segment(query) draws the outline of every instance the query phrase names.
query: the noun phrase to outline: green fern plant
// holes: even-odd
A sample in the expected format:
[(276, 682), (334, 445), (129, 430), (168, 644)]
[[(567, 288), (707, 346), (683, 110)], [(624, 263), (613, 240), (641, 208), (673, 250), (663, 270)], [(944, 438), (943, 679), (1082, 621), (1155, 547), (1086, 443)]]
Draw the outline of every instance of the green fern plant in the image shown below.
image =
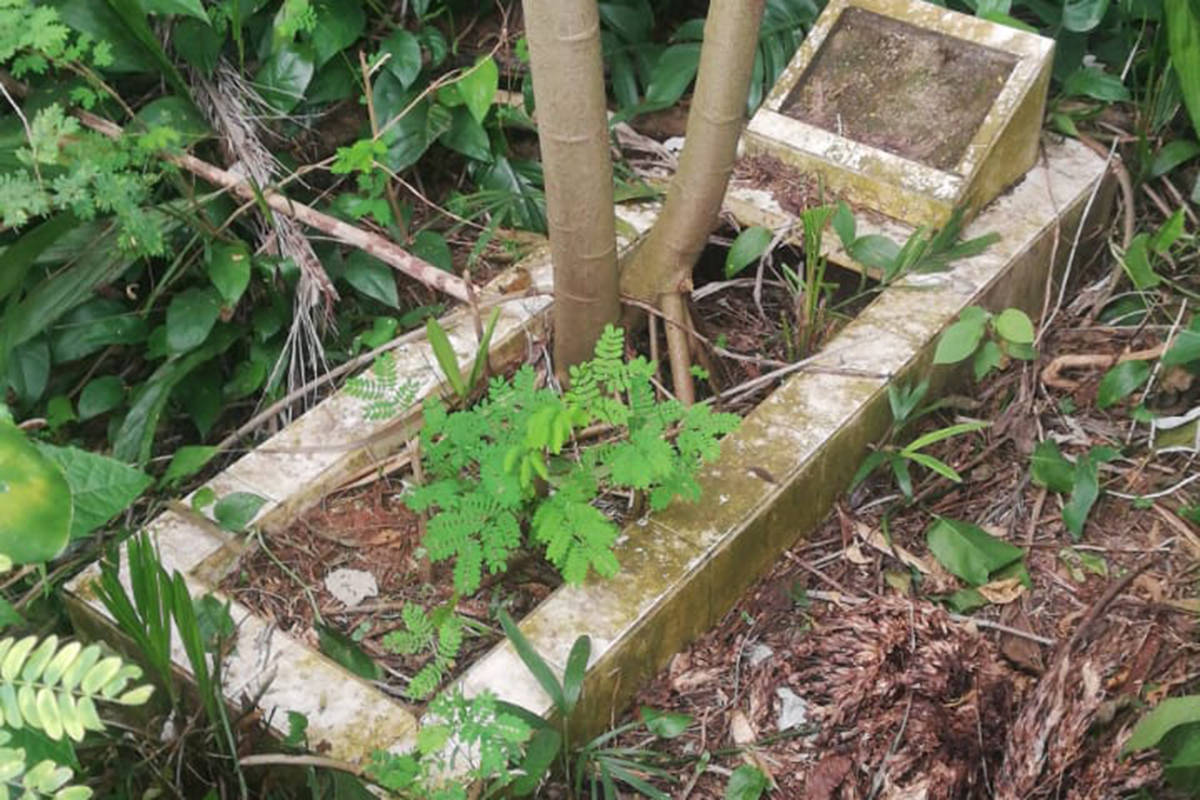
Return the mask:
[(0, 640), (0, 727), (0, 799), (14, 795), (30, 798), (49, 797), (58, 800), (86, 800), (92, 796), (92, 789), (67, 783), (74, 777), (71, 769), (46, 759), (30, 766), (24, 749), (5, 746), (12, 741), (11, 731), (27, 727), (39, 730), (52, 740), (60, 741), (65, 737), (77, 742), (83, 739), (87, 731), (105, 731), (105, 726), (97, 711), (98, 701), (133, 707), (147, 702), (154, 688), (149, 685), (127, 687), (142, 676), (141, 669), (115, 656), (105, 656), (98, 645), (82, 646), (78, 641), (61, 645), (56, 635), (42, 639), (33, 635), (18, 639), (10, 637)]
[(384, 420), (396, 416), (412, 404), (416, 396), (417, 386), (414, 382), (401, 380), (397, 373), (397, 367), (394, 354), (390, 352), (381, 355), (376, 359), (370, 371), (350, 379), (345, 386), (346, 393), (351, 397), (366, 403), (365, 415), (368, 420)]
[[(484, 569), (493, 574), (504, 570), (510, 557), (523, 544), (525, 530), (569, 583), (581, 582), (592, 569), (602, 576), (614, 575), (619, 566), (612, 551), (619, 529), (593, 503), (605, 489), (631, 490), (648, 497), (651, 508), (663, 509), (676, 495), (695, 500), (701, 492), (694, 473), (719, 453), (718, 439), (735, 428), (739, 419), (701, 404), (686, 408), (676, 401), (658, 402), (651, 381), (656, 366), (642, 357), (624, 359), (624, 332), (609, 325), (597, 343), (593, 360), (571, 369), (571, 390), (564, 395), (538, 386), (535, 371), (525, 366), (510, 380), (493, 379), (485, 397), (473, 408), (451, 413), (436, 399), (426, 402), (422, 446), (427, 483), (406, 495), (407, 506), (419, 513), (432, 512), (424, 542), (432, 561), (454, 559), (454, 589), (465, 596), (479, 589)], [(594, 423), (613, 427), (610, 443), (590, 448), (570, 447), (577, 432)]]
[(401, 613), (404, 629), (391, 632), (384, 637), (383, 646), (393, 652), (405, 655), (413, 655), (427, 651), (431, 658), (409, 682), (405, 694), (413, 700), (425, 700), (438, 688), (447, 672), (452, 668), (463, 643), (464, 625), (463, 619), (454, 613), (452, 602), (428, 615), (423, 608), (413, 603), (406, 603)]

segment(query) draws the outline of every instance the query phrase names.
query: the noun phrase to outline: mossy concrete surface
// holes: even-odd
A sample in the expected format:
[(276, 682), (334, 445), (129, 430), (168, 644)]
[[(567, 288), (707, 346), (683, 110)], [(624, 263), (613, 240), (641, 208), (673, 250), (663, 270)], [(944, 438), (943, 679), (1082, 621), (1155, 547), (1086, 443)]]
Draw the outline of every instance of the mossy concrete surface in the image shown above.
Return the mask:
[[(955, 207), (962, 206), (973, 212), (986, 205), (1035, 163), (1054, 47), (1053, 40), (915, 0), (831, 0), (764, 104), (750, 122), (743, 146), (746, 154), (767, 153), (821, 179), (825, 187), (854, 204), (876, 210), (911, 224), (942, 225)], [(821, 58), (825, 45), (833, 46), (833, 38), (852, 28), (838, 24), (848, 11), (857, 18), (865, 14), (886, 20), (890, 27), (905, 26), (961, 43), (959, 47), (927, 48), (929, 53), (988, 50), (1012, 64), (981, 122), (968, 115), (958, 122), (975, 128), (945, 138), (951, 151), (914, 155), (913, 144), (903, 148), (883, 144), (887, 141), (921, 138), (921, 126), (912, 121), (906, 134), (904, 113), (897, 108), (874, 119), (875, 133), (866, 131), (855, 141), (853, 131), (839, 132), (842, 121), (868, 119), (871, 112), (860, 107), (868, 99), (806, 91), (805, 80), (821, 78), (828, 68), (815, 75), (812, 70), (829, 61)], [(919, 70), (907, 63), (897, 76), (906, 82), (917, 73), (928, 83), (947, 82), (938, 93), (927, 87), (913, 96), (952, 96), (954, 91), (969, 92), (952, 64), (942, 63)], [(912, 54), (900, 46), (894, 56), (899, 62)], [(884, 109), (891, 100), (881, 97), (878, 104)]]
[[(721, 458), (700, 475), (704, 496), (696, 504), (676, 503), (663, 512), (628, 525), (617, 551), (623, 568), (616, 578), (559, 589), (520, 624), (539, 653), (561, 673), (574, 640), (585, 633), (593, 639), (592, 659), (572, 733), (583, 738), (605, 729), (618, 709), (681, 648), (716, 622), (783, 551), (818, 524), (852, 476), (871, 442), (881, 437), (889, 423), (887, 385), (917, 377), (929, 368), (938, 335), (968, 306), (1019, 307), (1037, 316), (1053, 265), (1061, 266), (1099, 243), (1081, 220), (1090, 205), (1089, 225), (1103, 217), (1111, 195), (1102, 160), (1082, 145), (1071, 142), (1048, 147), (1046, 161), (970, 226), (968, 237), (995, 231), (1003, 238), (991, 249), (940, 274), (912, 276), (891, 287), (831, 341), (811, 369), (795, 376), (769, 396), (722, 445)], [(470, 669), (461, 683), (470, 692), (488, 690), (540, 713), (551, 713), (549, 698), (521, 665), (510, 643), (504, 642)], [(956, 372), (942, 368), (933, 372), (933, 392), (941, 391)], [(744, 223), (762, 222), (751, 213)]]

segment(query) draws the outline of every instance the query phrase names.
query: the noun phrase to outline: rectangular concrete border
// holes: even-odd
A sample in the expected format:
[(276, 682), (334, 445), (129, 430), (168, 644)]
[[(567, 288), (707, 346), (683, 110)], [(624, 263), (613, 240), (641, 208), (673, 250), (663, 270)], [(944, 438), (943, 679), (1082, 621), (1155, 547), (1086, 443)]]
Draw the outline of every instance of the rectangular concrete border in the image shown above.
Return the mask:
[[(1031, 167), (1036, 159), (1054, 46), (1053, 40), (916, 0), (831, 0), (769, 95), (749, 123), (746, 138), (746, 152), (770, 154), (805, 172), (822, 176), (827, 188), (848, 200), (912, 224), (941, 225), (957, 205), (979, 210)], [(843, 13), (852, 6), (1008, 53), (1017, 59), (1014, 70), (954, 170), (940, 170), (799, 121), (781, 113), (783, 105)]]
[[(1061, 264), (1089, 196), (1102, 187), (1103, 161), (1082, 146), (1069, 143), (1048, 148), (1046, 162), (977, 220), (970, 234), (998, 230), (1004, 239), (990, 251), (938, 276), (914, 276), (884, 293), (831, 342), (820, 362), (822, 371), (797, 374), (771, 395), (723, 445), (721, 458), (703, 472), (704, 499), (696, 504), (678, 504), (626, 527), (618, 552), (623, 570), (615, 579), (559, 589), (520, 624), (539, 652), (560, 670), (575, 637), (587, 633), (595, 644), (576, 731), (593, 733), (608, 724), (611, 712), (685, 644), (715, 622), (778, 554), (817, 523), (848, 480), (866, 446), (887, 426), (886, 385), (925, 366), (937, 335), (968, 305), (1019, 306), (1036, 313), (1051, 258)], [(407, 707), (233, 603), (240, 636), (226, 665), (227, 695), (232, 703), (267, 686), (259, 705), (276, 731), (284, 734), (288, 710), (308, 715), (310, 741), (333, 757), (362, 764), (373, 749), (410, 749), (419, 724)], [(259, 521), (280, 524), (371, 457), (371, 453), (330, 451), (295, 453), (267, 451), (353, 440), (370, 431), (357, 402), (338, 395), (321, 404), (254, 453), (247, 455), (209, 483), (219, 493), (254, 490), (272, 499)], [(148, 526), (168, 569), (180, 569), (195, 594), (210, 592), (241, 551), (237, 538), (187, 510), (171, 510)], [(505, 641), (469, 668), (461, 683), (469, 693), (486, 690), (545, 714), (550, 702)], [(497, 347), (521, 349), (526, 336), (542, 330), (549, 296), (537, 294), (507, 308), (497, 331)], [(80, 628), (111, 637), (114, 629), (91, 589), (97, 572), (93, 567), (72, 583), (66, 600)], [(548, 263), (542, 254), (497, 281), (497, 293), (518, 285), (548, 288)], [(437, 390), (428, 351), (407, 360), (426, 392)], [(462, 357), (472, 352), (468, 321), (450, 316), (451, 338)], [(639, 232), (649, 228), (654, 211), (623, 212)], [(177, 641), (174, 655), (177, 668), (186, 673), (186, 660)], [(298, 481), (296, 492), (279, 489), (284, 477)], [(760, 225), (764, 220), (742, 211), (743, 220)]]

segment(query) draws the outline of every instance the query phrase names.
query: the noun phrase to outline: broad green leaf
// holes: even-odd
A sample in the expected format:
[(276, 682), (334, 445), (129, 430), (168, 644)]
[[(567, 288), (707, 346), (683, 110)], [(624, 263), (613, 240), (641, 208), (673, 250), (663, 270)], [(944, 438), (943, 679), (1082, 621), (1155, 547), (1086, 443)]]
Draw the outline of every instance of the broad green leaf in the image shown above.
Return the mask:
[(973, 354), (979, 346), (987, 327), (988, 315), (982, 308), (973, 306), (964, 310), (957, 321), (950, 326), (939, 338), (934, 358), (934, 364), (953, 364), (961, 362)]
[(972, 362), (974, 379), (978, 382), (983, 380), (992, 370), (1000, 367), (1004, 361), (1004, 353), (996, 342), (989, 340), (984, 342), (975, 354)]
[(69, 538), (78, 540), (104, 525), (134, 502), (152, 483), (151, 479), (141, 471), (115, 459), (72, 447), (40, 445), (41, 453), (60, 468), (71, 489), (73, 512)]
[(37, 402), (45, 391), (50, 376), (51, 356), (50, 348), (46, 336), (39, 336), (13, 348), (8, 360), (8, 382), (21, 404), (29, 406)]
[(589, 636), (581, 635), (576, 639), (568, 656), (562, 683), (563, 689), (564, 711), (568, 716), (573, 712), (581, 693), (587, 667), (591, 652), (591, 641)]
[(422, 69), (422, 58), (420, 45), (415, 35), (404, 29), (398, 29), (381, 43), (381, 52), (388, 54), (389, 58), (385, 67), (397, 80), (403, 89), (408, 89), (414, 82)]
[(847, 204), (843, 201), (839, 201), (832, 222), (833, 227), (838, 236), (843, 248), (849, 251), (856, 239), (856, 221), (853, 213)]
[(1181, 206), (1163, 223), (1150, 239), (1149, 246), (1152, 251), (1161, 254), (1167, 254), (1184, 233), (1184, 210)]
[(497, 613), (501, 625), (521, 660), (551, 699), (555, 709), (561, 712), (565, 707), (565, 700), (562, 687), (549, 666), (532, 645), (506, 611), (502, 609)]
[(761, 770), (749, 764), (742, 764), (732, 773), (726, 786), (725, 800), (757, 800), (762, 797), (769, 787), (769, 779)]
[(168, 488), (176, 486), (185, 479), (195, 474), (205, 466), (218, 451), (216, 447), (199, 445), (189, 445), (180, 448), (175, 452), (169, 464), (160, 481), (161, 485)]
[(1163, 279), (1155, 271), (1150, 260), (1150, 238), (1148, 234), (1142, 233), (1134, 237), (1121, 262), (1124, 269), (1136, 289), (1141, 291), (1158, 286)]
[(1178, 727), (1200, 722), (1200, 694), (1164, 699), (1143, 717), (1134, 729), (1123, 749), (1123, 753), (1130, 753), (1157, 746), (1167, 734)]
[(465, 398), (471, 389), (466, 385), (462, 377), (462, 371), (456, 354), (444, 329), (434, 317), (430, 317), (426, 323), (426, 333), (438, 364), (451, 388), (459, 398)]
[(1157, 178), (1169, 173), (1183, 164), (1200, 155), (1200, 144), (1193, 140), (1177, 139), (1162, 147), (1155, 156), (1151, 166), (1150, 173), (1151, 177)]
[(240, 241), (232, 244), (220, 243), (214, 244), (209, 255), (207, 263), (207, 272), (210, 279), (220, 294), (226, 307), (235, 307), (250, 283), (252, 261), (249, 247)]
[(281, 112), (290, 112), (300, 103), (316, 69), (315, 54), (311, 46), (298, 43), (285, 43), (275, 50), (260, 68), (255, 79), (256, 87), (267, 102)]
[(1036, 335), (1035, 329), (1031, 320), (1023, 311), (1015, 308), (1008, 308), (994, 318), (993, 325), (998, 335), (1009, 342), (1017, 344), (1032, 344)]
[(927, 541), (931, 552), (946, 569), (972, 586), (981, 586), (987, 583), (991, 574), (1024, 557), (1024, 550), (992, 536), (976, 525), (962, 521), (940, 518), (927, 531)]
[(26, 274), (37, 258), (67, 232), (80, 223), (74, 215), (63, 213), (27, 230), (13, 243), (2, 250), (4, 269), (0, 271), (0, 301), (6, 299), (14, 290), (23, 285)]
[(134, 311), (127, 308), (116, 299), (97, 297), (76, 307), (61, 318), (51, 331), (51, 348), (55, 363), (65, 363), (91, 355), (110, 345), (135, 344), (145, 341), (147, 334), (147, 323)]
[(231, 378), (224, 388), (222, 395), (225, 400), (239, 400), (252, 394), (262, 387), (268, 377), (269, 369), (268, 361), (264, 358), (259, 358), (252, 355), (250, 360), (238, 363)]
[(1085, 67), (1077, 70), (1064, 81), (1063, 90), (1066, 95), (1085, 96), (1105, 102), (1116, 102), (1129, 100), (1131, 96), (1120, 77), (1106, 72), (1097, 67)]
[(490, 108), (498, 90), (499, 82), (499, 69), (494, 59), (489, 55), (478, 60), (475, 65), (462, 76), (455, 84), (467, 108), (478, 123), (482, 124)]
[(1193, 130), (1200, 132), (1200, 8), (1194, 0), (1168, 0), (1162, 4), (1166, 19), (1167, 37), (1171, 63), (1177, 77), (1184, 102), (1193, 125)]
[(235, 492), (223, 496), (218, 499), (212, 510), (212, 515), (221, 527), (232, 532), (239, 532), (244, 531), (267, 501), (266, 498), (250, 492)]
[(465, 107), (453, 109), (451, 126), (439, 136), (438, 141), (447, 147), (461, 154), (478, 161), (488, 162), (492, 160), (491, 144), (487, 131)]
[(1045, 487), (1054, 492), (1062, 494), (1070, 493), (1074, 485), (1075, 465), (1063, 457), (1056, 442), (1048, 439), (1039, 443), (1032, 454), (1030, 465), (1030, 478), (1036, 485)]
[(660, 54), (653, 67), (645, 96), (645, 104), (648, 109), (665, 108), (675, 104), (683, 95), (695, 76), (699, 65), (700, 45), (692, 43), (671, 45)]
[(182, 381), (172, 395), (182, 405), (195, 426), (200, 438), (205, 439), (225, 409), (225, 403), (221, 385), (222, 379), (222, 372), (216, 363), (209, 363), (194, 372)]
[(1088, 32), (1095, 28), (1099, 25), (1108, 9), (1109, 0), (1067, 0), (1063, 6), (1062, 15), (1062, 24), (1068, 31), (1077, 32)]
[(1200, 363), (1200, 315), (1196, 315), (1189, 328), (1178, 332), (1170, 347), (1161, 359), (1162, 366), (1170, 368), (1183, 365)]
[(172, 38), (172, 47), (183, 59), (189, 65), (200, 72), (206, 77), (211, 78), (220, 59), (220, 52), (225, 40), (207, 23), (190, 18), (186, 18), (177, 22), (174, 28)]
[(1099, 463), (1111, 460), (1117, 456), (1117, 452), (1110, 448), (1095, 447), (1077, 461), (1071, 495), (1062, 512), (1064, 522), (1075, 541), (1082, 538), (1083, 531), (1090, 512), (1100, 494), (1098, 477)]
[(148, 129), (161, 128), (169, 128), (180, 135), (179, 144), (183, 146), (189, 146), (212, 135), (211, 131), (205, 119), (189, 100), (174, 95), (159, 98), (139, 109), (137, 117)]
[(356, 250), (346, 259), (345, 280), (358, 291), (364, 295), (394, 308), (399, 308), (399, 300), (396, 287), (394, 271), (386, 264), (362, 251)]
[(321, 652), (328, 656), (354, 674), (369, 680), (378, 680), (384, 674), (378, 664), (357, 644), (340, 632), (324, 624), (316, 624)]
[(448, 272), (454, 272), (453, 255), (451, 249), (444, 236), (440, 233), (430, 230), (422, 230), (415, 234), (410, 249), (411, 254), (416, 256), (438, 268)]
[(230, 613), (228, 602), (207, 593), (193, 602), (198, 630), (206, 652), (215, 653), (220, 642), (230, 640), (236, 632), (236, 626)]
[(366, 16), (358, 0), (317, 0), (315, 4), (316, 24), (311, 34), (311, 41), (315, 54), (317, 67), (321, 67), (360, 38), (366, 27)]
[(201, 0), (140, 0), (140, 5), (145, 12), (153, 14), (180, 15), (189, 16), (208, 24), (208, 17), (204, 10)]
[(525, 755), (520, 764), (520, 775), (510, 787), (513, 797), (526, 797), (533, 794), (539, 787), (560, 753), (562, 746), (562, 735), (551, 727), (538, 728), (525, 747)]
[(671, 739), (676, 738), (685, 732), (695, 719), (691, 714), (666, 712), (643, 706), (640, 710), (640, 716), (647, 729), (655, 736), (661, 739)]
[(0, 422), (0, 553), (16, 564), (43, 562), (54, 558), (66, 545), (72, 526), (73, 511), (70, 487), (61, 469), (34, 446), (16, 426), (6, 422)]
[(220, 316), (221, 306), (220, 298), (210, 289), (190, 288), (173, 297), (167, 309), (166, 322), (166, 339), (168, 347), (177, 354), (193, 350), (205, 342)]
[(899, 255), (900, 247), (888, 237), (876, 234), (872, 234), (858, 237), (848, 249), (848, 254), (856, 261), (868, 268), (886, 271), (890, 269)]
[(759, 226), (752, 226), (741, 231), (732, 244), (727, 253), (724, 269), (724, 274), (727, 279), (735, 276), (762, 257), (773, 240), (774, 236), (770, 229)]
[(1138, 360), (1131, 360), (1117, 364), (1106, 373), (1100, 382), (1097, 393), (1097, 406), (1101, 409), (1106, 409), (1122, 401), (1132, 394), (1149, 379), (1152, 370), (1149, 362)]

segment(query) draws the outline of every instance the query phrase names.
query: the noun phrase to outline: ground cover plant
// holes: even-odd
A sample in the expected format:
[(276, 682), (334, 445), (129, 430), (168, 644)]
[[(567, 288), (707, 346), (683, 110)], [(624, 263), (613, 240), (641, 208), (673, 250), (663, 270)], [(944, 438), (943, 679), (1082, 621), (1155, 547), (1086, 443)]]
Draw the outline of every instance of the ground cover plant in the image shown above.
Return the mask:
[[(377, 353), (475, 288), (554, 227), (556, 165), (544, 138), (560, 119), (584, 120), (596, 151), (620, 150), (599, 196), (652, 197), (675, 167), (730, 158), (743, 111), (761, 101), (823, 3), (771, 0), (726, 26), (733, 3), (713, 3), (707, 18), (741, 52), (736, 63), (704, 63), (705, 8), (699, 3), (588, 2), (597, 24), (593, 117), (562, 115), (538, 59), (554, 44), (531, 27), (518, 4), (421, 0), (395, 5), (350, 0), (60, 0), (0, 2), (0, 124), (0, 382), (6, 386), (0, 448), (0, 552), (16, 563), (0, 582), (6, 729), (0, 757), (13, 789), (58, 796), (184, 794), (360, 797), (362, 775), (309, 754), (303, 717), (275, 753), (257, 753), (262, 729), (252, 710), (222, 703), (222, 658), (235, 634), (220, 599), (193, 596), (134, 532), (161, 507), (360, 367), (377, 366), (359, 386), (381, 417), (407, 405), (404, 382)], [(1041, 316), (971, 309), (942, 338), (937, 361), (965, 365), (979, 383), (934, 410), (923, 409), (919, 381), (891, 397), (895, 424), (828, 528), (747, 596), (741, 608), (646, 691), (639, 715), (582, 748), (516, 711), (449, 693), (431, 701), (447, 724), (431, 727), (413, 760), (382, 760), (369, 778), (417, 796), (467, 796), (478, 789), (436, 781), (454, 735), (486, 748), (472, 775), (494, 792), (705, 797), (810, 794), (879, 796), (936, 772), (958, 797), (1044, 792), (1052, 782), (1079, 797), (1195, 792), (1190, 756), (1196, 727), (1190, 560), (1200, 512), (1196, 494), (1196, 241), (1199, 18), (1188, 1), (966, 2), (954, 8), (1055, 37), (1057, 49), (1047, 130), (1093, 145), (1121, 176), (1120, 213), (1108, 258), (1077, 265)], [(795, 230), (730, 229), (706, 279), (703, 254), (717, 213), (683, 214), (657, 231), (639, 262), (668, 264), (662, 272), (629, 272), (572, 354), (512, 375), (487, 376), (486, 358), (444, 370), (452, 385), (408, 461), (423, 471), (416, 491), (404, 492), (397, 476), (368, 491), (394, 494), (409, 550), (381, 534), (368, 553), (393, 553), (388, 568), (446, 582), (445, 596), (413, 596), (339, 631), (319, 627), (323, 647), (372, 679), (383, 669), (361, 651), (386, 642), (403, 663), (403, 691), (425, 698), (474, 644), (500, 636), (496, 609), (518, 610), (502, 577), (534, 586), (528, 604), (561, 580), (610, 571), (616, 519), (690, 490), (693, 471), (731, 422), (711, 409), (742, 409), (823, 342), (854, 307), (903, 274), (945, 268), (989, 243), (961, 238), (955, 224), (899, 242), (858, 234), (862, 216), (814, 186), (795, 189)], [(105, 601), (157, 687), (148, 717), (120, 717), (122, 736), (105, 736), (111, 705), (88, 712), (92, 689), (132, 705), (147, 699), (131, 671), (79, 641), (62, 615), (61, 583), (103, 558)], [(876, 640), (977, 690), (968, 702), (954, 687), (928, 686), (904, 698), (864, 682), (851, 703), (820, 677)], [(292, 551), (249, 526), (262, 497), (199, 495), (196, 505), (264, 547), (246, 567), (294, 586)], [(690, 107), (719, 108), (740, 120), (723, 131), (689, 130), (682, 164), (665, 146)], [(833, 742), (814, 762), (808, 741), (832, 717), (863, 735), (855, 774)], [(883, 279), (878, 286), (839, 272), (818, 255), (826, 236)], [(577, 699), (578, 664), (560, 677), (525, 659), (564, 711)], [(170, 675), (168, 641), (179, 634), (201, 692), (179, 693)], [(681, 182), (667, 208), (702, 211), (724, 188)], [(936, 723), (974, 742), (978, 749), (950, 757), (918, 736)], [(715, 98), (704, 74), (735, 73), (746, 87)], [(795, 697), (809, 699), (810, 721), (777, 730)], [(92, 658), (106, 667), (77, 692), (66, 676)], [(298, 573), (313, 615), (321, 623), (319, 578)], [(1032, 759), (1047, 736), (1059, 743), (1060, 762)], [(899, 751), (912, 767), (902, 776), (880, 766)], [(1045, 708), (1062, 708), (1069, 724), (1047, 731)], [(602, 333), (623, 308), (626, 340)], [(1071, 695), (1069, 675), (1103, 691)], [(303, 776), (304, 788), (276, 780), (272, 769)], [(110, 549), (121, 541), (132, 558), (119, 569)], [(494, 317), (477, 314), (483, 352)], [(948, 661), (922, 662), (931, 648), (950, 653)], [(734, 180), (763, 167), (737, 162)]]

